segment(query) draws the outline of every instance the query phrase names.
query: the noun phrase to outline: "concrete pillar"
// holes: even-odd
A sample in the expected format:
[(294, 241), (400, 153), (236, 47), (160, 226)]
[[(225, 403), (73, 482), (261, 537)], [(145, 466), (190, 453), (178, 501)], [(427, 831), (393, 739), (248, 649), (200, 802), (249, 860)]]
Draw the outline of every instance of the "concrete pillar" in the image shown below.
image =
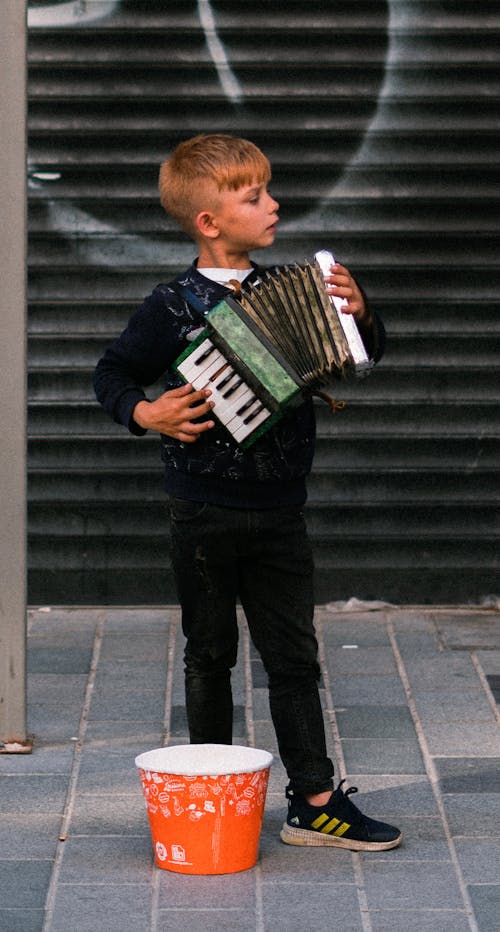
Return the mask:
[(0, 0), (0, 281), (0, 319), (1, 323), (0, 362), (1, 433), (0, 442), (0, 752), (25, 752), (31, 748), (26, 732), (26, 466), (26, 118), (26, 5), (24, 0)]

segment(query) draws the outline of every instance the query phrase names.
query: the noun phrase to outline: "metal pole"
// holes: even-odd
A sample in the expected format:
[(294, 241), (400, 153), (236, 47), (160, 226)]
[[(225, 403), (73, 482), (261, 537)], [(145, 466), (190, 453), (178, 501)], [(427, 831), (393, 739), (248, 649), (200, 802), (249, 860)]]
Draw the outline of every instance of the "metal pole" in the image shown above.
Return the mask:
[(26, 352), (26, 50), (26, 5), (24, 0), (0, 0), (0, 262), (0, 318), (1, 322), (0, 361), (1, 434), (0, 451), (0, 752), (25, 753), (32, 749), (26, 733)]

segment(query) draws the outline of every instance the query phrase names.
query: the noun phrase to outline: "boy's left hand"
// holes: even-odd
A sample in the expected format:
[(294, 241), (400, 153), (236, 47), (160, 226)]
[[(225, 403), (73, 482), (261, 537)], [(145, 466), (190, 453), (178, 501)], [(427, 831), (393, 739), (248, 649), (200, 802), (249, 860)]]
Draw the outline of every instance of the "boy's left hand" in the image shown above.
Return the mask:
[(331, 266), (330, 274), (324, 277), (325, 283), (327, 287), (327, 293), (343, 299), (348, 302), (342, 308), (342, 313), (352, 314), (359, 323), (366, 323), (368, 315), (364, 299), (362, 294), (354, 279), (351, 275), (348, 269), (338, 263)]

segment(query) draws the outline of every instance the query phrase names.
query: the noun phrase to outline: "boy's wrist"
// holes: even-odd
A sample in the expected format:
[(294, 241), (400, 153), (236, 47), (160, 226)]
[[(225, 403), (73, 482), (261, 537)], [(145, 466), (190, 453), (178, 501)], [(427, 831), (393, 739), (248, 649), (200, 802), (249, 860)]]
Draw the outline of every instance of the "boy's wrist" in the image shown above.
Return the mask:
[(133, 410), (132, 416), (135, 423), (140, 427), (147, 430), (150, 426), (149, 421), (149, 414), (150, 402), (146, 400), (141, 400), (136, 405)]
[(363, 308), (355, 317), (356, 323), (364, 327), (368, 327), (372, 325), (372, 316), (370, 311), (365, 304)]

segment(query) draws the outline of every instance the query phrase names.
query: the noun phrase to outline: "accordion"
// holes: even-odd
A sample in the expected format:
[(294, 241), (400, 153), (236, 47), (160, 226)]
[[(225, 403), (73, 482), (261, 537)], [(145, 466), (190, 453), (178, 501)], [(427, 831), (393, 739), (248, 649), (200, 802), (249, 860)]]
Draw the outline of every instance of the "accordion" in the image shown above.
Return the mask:
[(282, 417), (288, 405), (299, 404), (307, 393), (316, 394), (328, 400), (329, 394), (342, 379), (365, 376), (372, 367), (353, 316), (341, 312), (342, 300), (327, 295), (323, 275), (328, 274), (333, 258), (326, 250), (315, 255), (316, 262), (295, 263), (274, 268), (265, 273), (257, 284), (248, 287), (236, 297), (228, 296), (207, 314), (207, 324), (174, 363), (174, 368), (182, 378), (196, 389), (210, 388), (214, 405), (212, 412), (225, 426), (235, 441), (245, 449)]

